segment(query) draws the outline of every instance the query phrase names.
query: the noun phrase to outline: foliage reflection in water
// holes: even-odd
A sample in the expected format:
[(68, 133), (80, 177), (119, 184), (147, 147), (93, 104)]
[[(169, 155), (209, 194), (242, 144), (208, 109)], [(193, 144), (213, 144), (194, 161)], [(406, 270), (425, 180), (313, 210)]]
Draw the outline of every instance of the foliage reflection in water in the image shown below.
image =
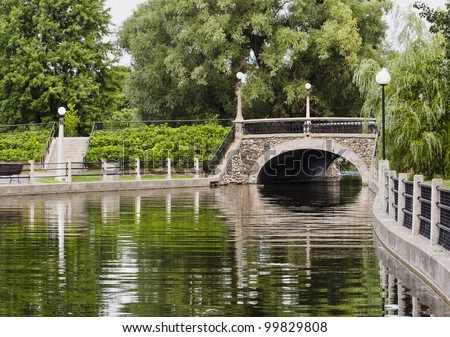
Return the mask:
[(187, 189), (33, 197), (2, 198), (0, 204), (0, 316), (382, 316), (382, 303), (379, 260), (376, 256), (372, 239), (371, 216), (371, 198), (369, 190), (351, 182), (309, 185), (258, 186), (235, 186), (213, 189)]

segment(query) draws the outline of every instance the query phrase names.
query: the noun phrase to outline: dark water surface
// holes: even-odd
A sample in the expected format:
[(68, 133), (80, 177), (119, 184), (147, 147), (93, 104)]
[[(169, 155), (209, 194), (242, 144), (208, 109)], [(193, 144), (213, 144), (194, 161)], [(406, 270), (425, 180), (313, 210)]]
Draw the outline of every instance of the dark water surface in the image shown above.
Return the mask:
[[(420, 296), (431, 302), (428, 306), (421, 303), (418, 311), (418, 298), (396, 276), (389, 278), (389, 289), (386, 282), (389, 273), (396, 270), (389, 261), (383, 262), (383, 250), (373, 239), (371, 220), (372, 197), (370, 192), (353, 181), (338, 183), (320, 183), (313, 185), (243, 186), (191, 189), (0, 198), (0, 316), (348, 316), (375, 316), (403, 314), (412, 315), (448, 314), (448, 308), (422, 285), (410, 287), (421, 289)], [(415, 309), (398, 311), (394, 304), (403, 303), (406, 295), (409, 307), (415, 302)]]

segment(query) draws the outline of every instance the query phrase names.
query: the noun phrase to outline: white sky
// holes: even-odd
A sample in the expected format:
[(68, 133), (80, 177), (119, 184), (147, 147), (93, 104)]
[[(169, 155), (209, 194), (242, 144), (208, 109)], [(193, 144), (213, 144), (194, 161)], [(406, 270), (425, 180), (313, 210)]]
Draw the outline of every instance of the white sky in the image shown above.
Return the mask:
[[(148, 0), (105, 0), (106, 7), (110, 7), (110, 13), (112, 17), (112, 21), (115, 26), (114, 30), (116, 30), (120, 27), (124, 20), (131, 16), (135, 9), (137, 8), (138, 4), (146, 2)], [(434, 8), (439, 7), (437, 6), (444, 8), (446, 0), (420, 0), (423, 2)], [(394, 5), (398, 5), (403, 8), (406, 8), (412, 5), (416, 0), (394, 0)], [(129, 58), (125, 56), (121, 63), (125, 64), (129, 62)]]
[[(116, 26), (120, 26), (123, 21), (131, 15), (136, 8), (138, 4), (146, 2), (148, 0), (106, 0), (106, 6), (110, 8), (110, 12), (112, 16), (113, 21)], [(439, 6), (444, 8), (445, 0), (420, 0), (423, 2), (434, 8)], [(413, 4), (417, 0), (394, 0), (394, 3), (401, 6), (401, 7), (405, 8)]]
[(146, 2), (146, 0), (105, 0), (106, 7), (110, 7), (110, 15), (111, 13), (113, 23), (117, 26), (118, 29), (122, 22), (126, 20), (130, 16), (131, 16), (134, 11), (137, 7), (138, 4)]

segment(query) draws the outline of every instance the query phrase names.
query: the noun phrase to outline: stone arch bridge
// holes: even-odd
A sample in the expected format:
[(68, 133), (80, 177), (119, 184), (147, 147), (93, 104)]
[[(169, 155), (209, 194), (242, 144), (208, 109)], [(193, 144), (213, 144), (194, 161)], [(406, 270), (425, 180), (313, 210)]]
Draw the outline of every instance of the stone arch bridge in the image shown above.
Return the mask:
[(363, 184), (368, 184), (373, 168), (377, 136), (378, 135), (375, 119), (350, 118), (289, 118), (286, 119), (236, 120), (234, 126), (213, 159), (212, 168), (219, 184), (240, 184), (255, 183), (259, 184), (295, 182), (318, 179), (333, 175), (333, 167), (336, 171), (336, 162), (346, 161), (354, 165), (359, 173)]

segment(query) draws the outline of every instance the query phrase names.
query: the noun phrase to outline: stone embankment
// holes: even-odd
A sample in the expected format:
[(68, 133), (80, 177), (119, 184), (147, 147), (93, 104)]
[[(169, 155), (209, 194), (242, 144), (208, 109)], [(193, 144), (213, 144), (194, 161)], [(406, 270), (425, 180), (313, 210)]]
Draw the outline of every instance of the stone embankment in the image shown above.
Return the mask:
[(65, 193), (109, 192), (114, 191), (138, 190), (153, 189), (176, 188), (209, 187), (217, 178), (190, 178), (188, 179), (171, 179), (131, 181), (99, 182), (67, 183), (32, 184), (4, 184), (0, 185), (0, 196), (25, 195), (39, 195)]
[(447, 215), (440, 207), (444, 204), (441, 198), (441, 193), (450, 193), (439, 187), (441, 180), (434, 180), (431, 186), (423, 185), (423, 177), (415, 176), (414, 182), (407, 181), (405, 174), (396, 175), (395, 171), (389, 171), (389, 161), (380, 161), (377, 181), (373, 180), (369, 183), (369, 188), (376, 193), (373, 208), (373, 219), (374, 233), (387, 250), (406, 265), (433, 288), (445, 300), (450, 303), (450, 245), (448, 232), (450, 227)]

